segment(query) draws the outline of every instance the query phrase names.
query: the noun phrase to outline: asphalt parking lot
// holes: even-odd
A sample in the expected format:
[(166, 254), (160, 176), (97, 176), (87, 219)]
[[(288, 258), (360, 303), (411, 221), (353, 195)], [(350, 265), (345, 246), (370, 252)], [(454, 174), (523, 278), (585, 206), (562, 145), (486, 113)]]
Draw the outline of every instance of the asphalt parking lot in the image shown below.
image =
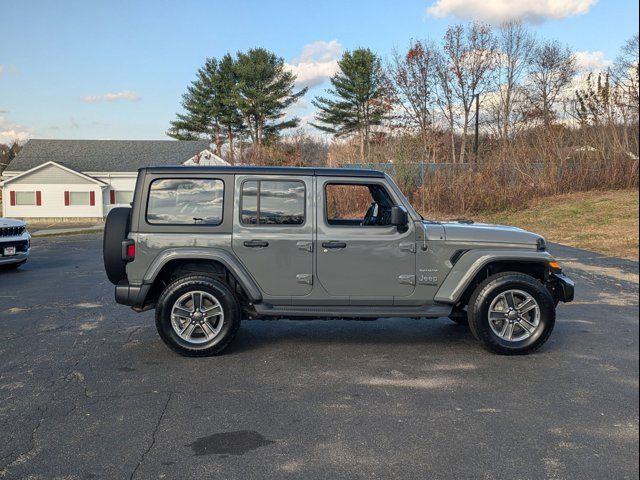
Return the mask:
[(113, 290), (101, 268), (101, 236), (93, 234), (33, 239), (33, 256), (19, 272), (0, 271), (0, 478), (66, 479), (193, 478), (243, 479), (266, 478), (548, 479), (638, 478), (638, 263), (553, 245), (552, 252), (564, 260), (577, 285), (577, 302), (559, 307), (557, 327), (548, 343), (535, 355), (505, 358), (483, 351), (467, 329), (446, 320), (387, 319), (374, 321), (246, 321), (224, 356), (196, 359), (180, 358), (165, 347), (155, 331), (152, 312), (138, 314), (113, 302)]

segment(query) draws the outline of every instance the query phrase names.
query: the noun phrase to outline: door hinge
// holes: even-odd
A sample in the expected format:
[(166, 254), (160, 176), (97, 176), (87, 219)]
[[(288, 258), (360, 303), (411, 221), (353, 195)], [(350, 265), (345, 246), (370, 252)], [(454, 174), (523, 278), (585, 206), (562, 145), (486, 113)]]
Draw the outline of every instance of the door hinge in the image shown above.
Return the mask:
[(399, 283), (402, 284), (411, 285), (415, 285), (415, 275), (399, 275), (398, 278)]
[(410, 243), (401, 243), (399, 246), (400, 250), (409, 252), (414, 253), (415, 253), (416, 250), (414, 241)]
[(314, 251), (313, 250), (313, 243), (310, 241), (300, 241), (296, 243), (298, 249), (310, 252)]
[(313, 284), (313, 275), (311, 274), (297, 274), (296, 277), (297, 283), (311, 285)]

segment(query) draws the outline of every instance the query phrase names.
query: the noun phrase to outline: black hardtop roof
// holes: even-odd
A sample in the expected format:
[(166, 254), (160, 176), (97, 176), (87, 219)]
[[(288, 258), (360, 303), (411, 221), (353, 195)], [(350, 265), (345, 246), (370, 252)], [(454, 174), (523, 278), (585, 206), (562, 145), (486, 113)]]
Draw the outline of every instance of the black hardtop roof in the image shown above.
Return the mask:
[(366, 169), (330, 168), (296, 167), (247, 166), (177, 166), (161, 166), (140, 168), (140, 171), (145, 171), (151, 173), (193, 173), (191, 174), (206, 173), (235, 174), (248, 175), (291, 175), (314, 176), (365, 177), (384, 178), (384, 173), (376, 170)]

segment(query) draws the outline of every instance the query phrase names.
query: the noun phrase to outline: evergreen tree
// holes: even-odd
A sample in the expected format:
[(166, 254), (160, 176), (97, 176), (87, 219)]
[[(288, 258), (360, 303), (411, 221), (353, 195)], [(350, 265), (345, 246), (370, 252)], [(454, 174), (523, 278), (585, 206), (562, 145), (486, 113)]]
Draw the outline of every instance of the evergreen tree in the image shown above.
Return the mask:
[(286, 109), (306, 93), (306, 88), (293, 94), (295, 75), (285, 70), (283, 59), (264, 49), (254, 49), (244, 53), (238, 53), (237, 60), (227, 53), (220, 61), (214, 58), (207, 59), (204, 66), (198, 70), (196, 79), (187, 87), (187, 91), (182, 98), (183, 113), (178, 113), (167, 134), (175, 139), (188, 140), (206, 137), (216, 144), (217, 154), (221, 153), (222, 145), (228, 140), (230, 160), (234, 161), (234, 139), (248, 130), (259, 159), (261, 154), (261, 147), (266, 139), (277, 136), (281, 130), (298, 126), (298, 118), (280, 121), (286, 114)]
[(294, 94), (295, 75), (285, 69), (284, 60), (272, 53), (262, 48), (250, 49), (247, 53), (238, 53), (235, 69), (237, 77), (237, 94), (238, 108), (242, 115), (257, 153), (260, 159), (262, 146), (266, 139), (277, 136), (281, 130), (295, 127), (300, 123), (298, 118), (281, 121), (286, 113), (286, 109), (306, 93), (307, 87)]
[(177, 114), (177, 119), (171, 122), (171, 126), (167, 133), (171, 137), (181, 140), (193, 140), (205, 136), (220, 147), (219, 130), (216, 120), (217, 113), (214, 109), (213, 100), (216, 94), (214, 87), (214, 79), (217, 73), (218, 61), (214, 58), (208, 58), (204, 66), (198, 69), (196, 79), (187, 87), (187, 91), (183, 94), (181, 104), (185, 112)]
[(363, 162), (368, 153), (371, 126), (380, 125), (391, 108), (388, 85), (380, 59), (369, 49), (360, 48), (350, 52), (345, 52), (338, 64), (340, 69), (331, 80), (332, 88), (327, 91), (331, 98), (319, 96), (314, 99), (312, 103), (319, 110), (315, 118), (318, 123), (312, 125), (321, 130), (332, 134), (336, 137), (358, 134), (360, 146), (360, 157)]

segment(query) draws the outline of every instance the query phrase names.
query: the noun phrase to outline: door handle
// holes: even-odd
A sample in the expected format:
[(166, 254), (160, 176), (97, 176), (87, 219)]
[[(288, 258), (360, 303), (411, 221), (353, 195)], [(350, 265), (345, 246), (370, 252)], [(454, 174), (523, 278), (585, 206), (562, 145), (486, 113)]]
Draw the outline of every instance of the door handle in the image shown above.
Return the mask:
[(263, 248), (268, 247), (269, 243), (267, 241), (261, 240), (252, 240), (248, 241), (246, 241), (242, 244), (246, 247), (251, 248)]
[(345, 242), (335, 241), (327, 241), (329, 242), (324, 242), (322, 243), (322, 247), (326, 249), (341, 249), (346, 248), (347, 244)]

